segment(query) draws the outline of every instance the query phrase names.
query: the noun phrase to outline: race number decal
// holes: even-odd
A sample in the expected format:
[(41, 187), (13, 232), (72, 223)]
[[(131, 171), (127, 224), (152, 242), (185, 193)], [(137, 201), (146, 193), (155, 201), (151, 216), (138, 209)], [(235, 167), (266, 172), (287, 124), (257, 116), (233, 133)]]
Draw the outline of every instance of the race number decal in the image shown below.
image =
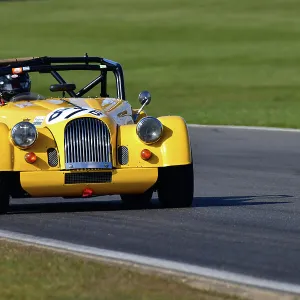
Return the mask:
[(102, 117), (103, 113), (100, 111), (89, 108), (79, 107), (70, 107), (66, 108), (63, 108), (57, 109), (48, 114), (46, 118), (46, 123), (48, 124), (52, 124), (68, 120), (77, 117), (88, 114), (93, 115), (98, 117)]

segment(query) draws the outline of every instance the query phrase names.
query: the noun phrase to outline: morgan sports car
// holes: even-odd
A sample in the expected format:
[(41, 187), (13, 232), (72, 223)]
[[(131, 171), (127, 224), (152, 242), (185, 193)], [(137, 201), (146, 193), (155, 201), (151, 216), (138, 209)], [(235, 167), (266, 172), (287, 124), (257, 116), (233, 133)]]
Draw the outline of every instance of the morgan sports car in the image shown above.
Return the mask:
[[(185, 120), (179, 116), (165, 116), (155, 117), (147, 115), (144, 109), (152, 100), (149, 91), (144, 91), (139, 94), (140, 108), (132, 108), (125, 96), (125, 84), (122, 66), (118, 63), (101, 57), (91, 57), (87, 55), (80, 57), (37, 57), (6, 59), (0, 61), (0, 76), (36, 73), (41, 74), (46, 73), (56, 80), (48, 85), (50, 92), (58, 92), (58, 97), (47, 97), (31, 91), (17, 94), (8, 101), (0, 100), (0, 213), (9, 212), (10, 198), (46, 197), (83, 198), (106, 195), (119, 195), (124, 203), (132, 205), (149, 204), (155, 191), (163, 207), (187, 207), (192, 205), (194, 190), (194, 175), (192, 153), (189, 135)], [(91, 82), (76, 91), (76, 84), (68, 82), (61, 76), (62, 71), (87, 71), (94, 72), (95, 76)], [(116, 96), (110, 98), (107, 87), (111, 82)], [(96, 97), (83, 96), (96, 87)], [(110, 83), (107, 78), (112, 78)]]

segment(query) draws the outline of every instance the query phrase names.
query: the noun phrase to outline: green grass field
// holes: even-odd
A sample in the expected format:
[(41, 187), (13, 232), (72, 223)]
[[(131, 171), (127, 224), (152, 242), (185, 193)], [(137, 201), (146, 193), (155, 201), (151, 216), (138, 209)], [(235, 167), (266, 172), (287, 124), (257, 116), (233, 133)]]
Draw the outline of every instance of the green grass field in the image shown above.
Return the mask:
[(34, 300), (48, 299), (65, 300), (93, 300), (97, 299), (114, 300), (146, 300), (150, 299), (157, 300), (200, 300), (221, 300), (225, 299), (230, 300), (247, 299), (245, 298), (235, 297), (227, 294), (195, 289), (181, 282), (177, 279), (164, 277), (131, 271), (122, 266), (110, 265), (104, 264), (98, 261), (55, 252), (30, 246), (24, 246), (0, 240), (0, 280), (1, 300), (11, 299)]
[[(300, 99), (300, 21), (299, 16), (300, 2), (296, 0), (255, 0), (251, 1), (231, 0), (125, 0), (42, 0), (38, 1), (16, 1), (0, 2), (1, 45), (0, 50), (0, 57), (73, 55), (80, 56), (87, 52), (91, 55), (103, 56), (120, 62), (124, 66), (128, 101), (137, 106), (137, 93), (146, 88), (152, 93), (153, 101), (146, 112), (154, 115), (175, 114), (183, 116), (189, 123), (214, 124), (235, 124), (267, 126), (300, 127), (300, 119), (298, 115)], [(46, 80), (34, 77), (33, 90), (49, 93), (46, 87)]]

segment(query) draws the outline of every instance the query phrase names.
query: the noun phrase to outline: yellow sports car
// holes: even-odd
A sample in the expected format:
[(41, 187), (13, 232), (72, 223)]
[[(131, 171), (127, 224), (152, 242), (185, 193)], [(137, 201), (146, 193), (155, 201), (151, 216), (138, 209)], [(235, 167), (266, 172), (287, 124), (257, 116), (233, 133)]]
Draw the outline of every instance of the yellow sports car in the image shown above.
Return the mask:
[[(140, 109), (134, 109), (126, 99), (123, 71), (119, 63), (104, 58), (84, 56), (80, 57), (45, 57), (6, 59), (0, 61), (0, 169), (0, 213), (6, 213), (9, 209), (10, 198), (37, 197), (72, 197), (76, 198), (118, 194), (125, 203), (140, 205), (150, 203), (154, 192), (157, 192), (159, 201), (166, 207), (186, 207), (192, 205), (194, 190), (194, 177), (192, 153), (188, 131), (184, 119), (178, 116), (169, 116), (153, 117), (146, 114), (143, 108), (151, 102), (151, 95), (146, 91), (139, 93)], [(49, 87), (51, 92), (59, 92), (61, 97), (45, 97), (31, 91), (19, 93), (8, 99), (4, 97), (5, 87), (9, 86), (13, 90), (13, 82), (25, 75), (32, 73), (50, 73), (57, 82)], [(96, 78), (76, 92), (76, 84), (66, 82), (59, 71), (90, 71), (96, 73)], [(112, 98), (107, 94), (108, 74), (113, 74), (116, 97)], [(83, 97), (92, 89), (98, 86), (97, 97)]]

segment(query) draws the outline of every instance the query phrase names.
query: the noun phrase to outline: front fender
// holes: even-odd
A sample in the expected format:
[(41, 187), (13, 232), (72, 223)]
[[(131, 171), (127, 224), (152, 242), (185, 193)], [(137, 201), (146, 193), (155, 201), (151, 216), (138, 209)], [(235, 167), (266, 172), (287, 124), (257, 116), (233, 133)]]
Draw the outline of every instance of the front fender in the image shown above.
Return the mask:
[(164, 126), (164, 137), (161, 141), (161, 152), (163, 160), (163, 166), (182, 165), (188, 164), (192, 162), (191, 149), (190, 140), (188, 131), (186, 123), (182, 117), (176, 116), (166, 116), (158, 118)]
[[(139, 139), (136, 133), (136, 124), (126, 125), (120, 126), (118, 132), (117, 147), (123, 146), (127, 147), (129, 155), (128, 163), (121, 165), (119, 161), (118, 162), (117, 167), (121, 168), (132, 167), (155, 167), (172, 166), (188, 164), (192, 162), (190, 143), (188, 131), (186, 124), (183, 118), (176, 116), (166, 116), (157, 118), (162, 122), (164, 129), (162, 138), (156, 143), (149, 145), (147, 145)], [(152, 157), (147, 162), (140, 158), (140, 154), (143, 149), (149, 149), (152, 153)]]
[(3, 123), (0, 123), (0, 171), (12, 171), (13, 167), (13, 147), (9, 140), (9, 129), (7, 125)]
[[(19, 148), (14, 146), (10, 140), (10, 131), (7, 125), (3, 123), (0, 123), (0, 171), (32, 171), (58, 169), (59, 165), (55, 167), (50, 167), (48, 164), (47, 148), (56, 148), (56, 144), (52, 135), (50, 131), (45, 128), (41, 128), (38, 130), (39, 136), (36, 142), (33, 146), (26, 150), (19, 149)], [(25, 154), (32, 151), (36, 153), (38, 157), (37, 163), (33, 164), (28, 164), (24, 158)]]
[[(37, 140), (29, 149), (23, 150), (13, 146), (14, 151), (14, 155), (13, 166), (14, 171), (29, 171), (52, 170), (56, 170), (60, 168), (60, 158), (58, 149), (56, 143), (52, 134), (48, 128), (38, 128), (38, 136)], [(51, 148), (58, 150), (58, 165), (54, 167), (50, 167), (48, 163), (48, 158), (47, 149)], [(37, 161), (33, 164), (29, 164), (25, 161), (24, 157), (27, 152), (34, 152), (37, 156)]]

